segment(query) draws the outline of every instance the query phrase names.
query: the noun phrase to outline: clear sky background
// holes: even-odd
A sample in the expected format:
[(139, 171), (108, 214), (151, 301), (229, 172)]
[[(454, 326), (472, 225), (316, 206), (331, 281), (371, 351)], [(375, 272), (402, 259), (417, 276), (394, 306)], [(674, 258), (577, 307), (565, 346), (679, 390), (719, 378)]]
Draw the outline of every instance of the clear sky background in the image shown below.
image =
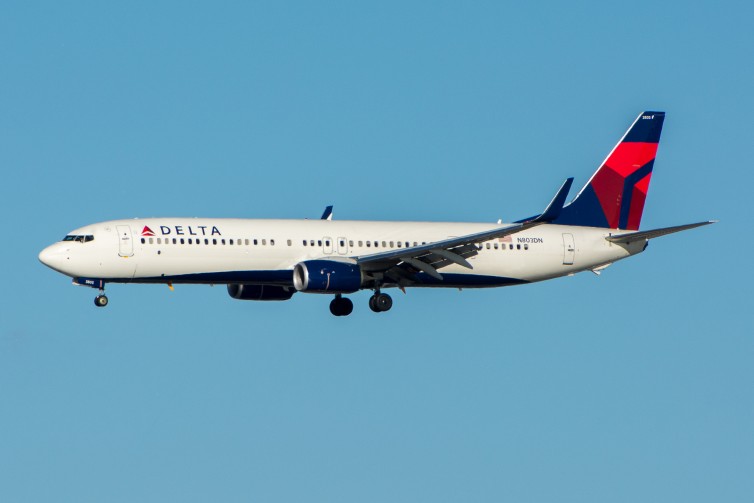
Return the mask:
[[(754, 315), (752, 307), (751, 223), (754, 49), (751, 2), (305, 2), (11, 2), (0, 7), (0, 154), (4, 273), (0, 307), (0, 500), (10, 502), (318, 501), (329, 502), (520, 502), (751, 501), (754, 497)], [(93, 306), (94, 289), (78, 288), (37, 261), (38, 252), (76, 227), (107, 219), (159, 216), (318, 218), (326, 204), (335, 204), (335, 219), (492, 221), (524, 218), (542, 209), (565, 177), (575, 176), (575, 194), (641, 110), (664, 110), (667, 117), (642, 224), (644, 229), (718, 218), (719, 224), (653, 241), (646, 253), (608, 268), (600, 277), (588, 273), (540, 284), (492, 290), (395, 292), (393, 311), (378, 316), (367, 309), (368, 292), (353, 295), (356, 311), (347, 319), (330, 316), (327, 296), (300, 295), (285, 303), (242, 302), (229, 298), (224, 286), (111, 286), (106, 310)]]

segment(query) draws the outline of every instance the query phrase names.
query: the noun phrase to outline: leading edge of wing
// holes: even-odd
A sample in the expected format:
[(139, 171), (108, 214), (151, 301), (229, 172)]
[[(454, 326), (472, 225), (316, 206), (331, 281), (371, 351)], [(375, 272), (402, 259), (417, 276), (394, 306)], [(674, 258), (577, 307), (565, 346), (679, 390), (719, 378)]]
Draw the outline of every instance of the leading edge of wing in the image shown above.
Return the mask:
[(413, 247), (393, 250), (359, 257), (355, 257), (357, 263), (364, 264), (368, 263), (403, 259), (404, 258), (411, 258), (428, 253), (435, 249), (446, 250), (465, 245), (482, 242), (516, 233), (541, 224), (546, 222), (532, 221), (527, 223), (514, 224), (507, 226), (472, 234), (447, 239)]
[[(409, 259), (439, 250), (450, 250), (454, 248), (504, 237), (551, 221), (559, 216), (574, 178), (567, 178), (543, 213), (533, 219), (527, 220), (477, 233), (470, 234), (403, 249), (399, 249), (358, 257), (354, 257), (359, 264), (398, 260)], [(456, 260), (452, 261), (468, 267)]]

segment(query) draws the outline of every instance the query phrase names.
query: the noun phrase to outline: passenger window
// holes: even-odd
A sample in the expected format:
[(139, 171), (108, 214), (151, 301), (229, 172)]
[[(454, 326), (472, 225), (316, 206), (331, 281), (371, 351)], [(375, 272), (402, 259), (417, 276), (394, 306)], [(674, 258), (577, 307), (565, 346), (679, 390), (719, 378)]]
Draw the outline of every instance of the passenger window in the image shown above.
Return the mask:
[(366, 247), (371, 247), (371, 243), (370, 241), (366, 241)]
[(301, 241), (303, 242), (303, 246), (306, 247), (307, 245), (307, 241), (305, 240)]
[(247, 247), (249, 244), (249, 239), (245, 239), (244, 242)]
[(275, 245), (275, 243), (274, 239), (271, 239), (270, 241), (270, 245), (273, 246)]
[(345, 246), (345, 242), (344, 240), (340, 240), (339, 245), (340, 247), (344, 247)]
[(209, 244), (209, 240), (205, 238), (204, 243), (205, 241), (205, 245), (208, 245)]
[(144, 244), (145, 244), (145, 238), (141, 238), (141, 243)]
[(497, 242), (495, 242), (493, 246), (495, 247), (493, 248), (497, 250), (498, 248), (499, 247)]
[(397, 247), (400, 248), (401, 248), (402, 244), (400, 241), (398, 242), (397, 243)]
[(162, 244), (161, 238), (157, 238), (157, 244)]
[(314, 240), (310, 240), (310, 246), (311, 246), (313, 247), (315, 243)]
[(349, 240), (349, 245), (352, 249), (354, 246), (354, 242), (353, 240)]
[(230, 239), (229, 242), (230, 245), (233, 245), (234, 244), (234, 240), (232, 239)]
[(524, 244), (524, 249), (526, 250), (530, 249), (529, 248), (528, 244)]
[(322, 246), (322, 240), (318, 240), (317, 242), (320, 247)]
[(149, 244), (153, 244), (153, 239), (155, 239), (150, 237), (149, 240)]
[(224, 245), (226, 244), (226, 240), (224, 239), (225, 238), (221, 239), (221, 244)]
[(379, 241), (375, 241), (374, 243), (374, 247), (379, 247)]
[(358, 241), (358, 245), (359, 247), (363, 247), (363, 241), (359, 240), (361, 241)]
[(490, 247), (490, 243), (486, 243), (486, 249), (488, 249), (489, 251)]
[(513, 244), (510, 244), (509, 247), (510, 250), (513, 250)]
[(292, 245), (292, 242), (289, 238), (287, 241), (287, 245), (290, 246)]
[(330, 245), (330, 241), (328, 240), (325, 241), (325, 246), (329, 247)]
[(521, 245), (519, 244), (515, 246), (517, 247), (516, 248), (519, 250), (521, 249)]
[(181, 238), (180, 240), (180, 244), (183, 244), (181, 245), (185, 244), (184, 238)]
[(212, 239), (212, 241), (213, 245), (217, 245), (217, 239)]

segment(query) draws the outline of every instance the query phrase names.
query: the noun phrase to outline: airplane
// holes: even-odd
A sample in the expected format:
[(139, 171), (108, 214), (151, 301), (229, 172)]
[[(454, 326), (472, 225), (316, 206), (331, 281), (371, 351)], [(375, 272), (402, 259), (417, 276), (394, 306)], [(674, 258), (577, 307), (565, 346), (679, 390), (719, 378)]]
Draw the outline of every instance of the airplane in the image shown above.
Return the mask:
[(641, 113), (574, 199), (565, 203), (574, 178), (566, 179), (543, 213), (511, 223), (404, 222), (400, 221), (342, 221), (333, 219), (330, 205), (320, 219), (282, 220), (201, 218), (155, 218), (107, 221), (78, 228), (39, 253), (39, 260), (48, 267), (72, 278), (74, 284), (99, 289), (94, 305), (102, 308), (109, 303), (104, 291), (106, 283), (140, 283), (167, 284), (172, 291), (174, 284), (225, 284), (230, 297), (241, 300), (284, 301), (299, 292), (333, 295), (329, 310), (337, 317), (352, 314), (354, 304), (346, 295), (365, 289), (373, 291), (368, 307), (376, 313), (390, 311), (393, 301), (384, 289), (431, 288), (478, 288), (520, 285), (591, 271), (597, 274), (616, 261), (644, 252), (650, 239), (714, 223), (710, 221), (639, 231), (641, 220), (665, 116), (665, 112), (647, 111)]

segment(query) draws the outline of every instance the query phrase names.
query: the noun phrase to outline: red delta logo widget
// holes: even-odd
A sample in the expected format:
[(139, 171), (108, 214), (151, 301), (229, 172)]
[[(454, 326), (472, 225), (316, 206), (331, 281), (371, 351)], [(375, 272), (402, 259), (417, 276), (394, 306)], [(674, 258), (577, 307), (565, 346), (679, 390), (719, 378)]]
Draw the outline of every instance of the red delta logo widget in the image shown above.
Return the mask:
[[(180, 225), (172, 226), (165, 226), (161, 225), (159, 228), (162, 236), (170, 235), (172, 234), (180, 236), (186, 235), (191, 236), (220, 236), (222, 235), (218, 227), (214, 226), (207, 226), (203, 225), (197, 226), (184, 226)], [(157, 235), (155, 233), (149, 226), (144, 226), (140, 236), (152, 237)]]

